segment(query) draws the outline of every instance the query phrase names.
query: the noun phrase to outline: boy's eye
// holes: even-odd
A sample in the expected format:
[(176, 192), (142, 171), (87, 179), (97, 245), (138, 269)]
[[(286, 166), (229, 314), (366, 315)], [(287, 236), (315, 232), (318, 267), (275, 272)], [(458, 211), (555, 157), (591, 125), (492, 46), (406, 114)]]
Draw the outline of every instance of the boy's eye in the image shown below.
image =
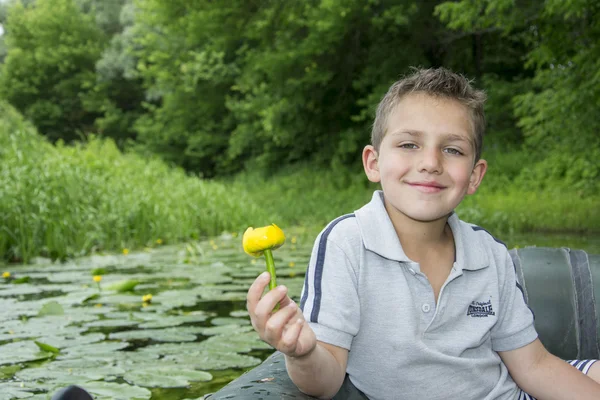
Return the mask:
[(450, 154), (458, 155), (462, 155), (463, 154), (460, 150), (453, 148), (446, 148), (445, 151)]
[(402, 148), (411, 149), (416, 149), (417, 147), (417, 145), (413, 143), (402, 143), (404, 144), (400, 144), (398, 147)]

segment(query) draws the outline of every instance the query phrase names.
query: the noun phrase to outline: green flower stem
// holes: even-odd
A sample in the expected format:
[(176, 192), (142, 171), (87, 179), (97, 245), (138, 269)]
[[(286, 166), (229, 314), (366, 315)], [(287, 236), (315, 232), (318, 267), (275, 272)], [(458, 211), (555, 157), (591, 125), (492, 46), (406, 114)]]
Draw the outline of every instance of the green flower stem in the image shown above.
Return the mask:
[(268, 271), (270, 275), (269, 290), (273, 290), (277, 285), (276, 282), (276, 277), (274, 261), (273, 257), (272, 252), (270, 249), (266, 249), (265, 251), (264, 249), (264, 254), (266, 261), (267, 271)]

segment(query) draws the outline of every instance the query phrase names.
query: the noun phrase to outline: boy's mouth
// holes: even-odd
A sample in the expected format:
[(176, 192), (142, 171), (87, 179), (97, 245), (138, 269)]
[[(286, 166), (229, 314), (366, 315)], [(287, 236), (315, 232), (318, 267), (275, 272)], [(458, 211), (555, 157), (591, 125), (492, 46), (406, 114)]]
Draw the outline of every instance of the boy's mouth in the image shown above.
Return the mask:
[(420, 191), (427, 193), (435, 193), (440, 191), (446, 188), (445, 186), (434, 181), (418, 181), (416, 182), (405, 182), (409, 185), (415, 188)]

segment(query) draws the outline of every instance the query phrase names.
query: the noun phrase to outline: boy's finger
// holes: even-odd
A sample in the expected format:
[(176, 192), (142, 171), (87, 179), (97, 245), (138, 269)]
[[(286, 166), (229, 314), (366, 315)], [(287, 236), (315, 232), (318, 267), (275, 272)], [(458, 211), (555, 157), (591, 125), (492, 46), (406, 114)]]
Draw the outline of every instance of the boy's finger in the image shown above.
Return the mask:
[(284, 330), (290, 319), (294, 317), (296, 310), (295, 304), (291, 304), (286, 307), (282, 307), (276, 312), (272, 314), (265, 324), (264, 337), (267, 342), (277, 345), (280, 341)]
[(302, 318), (296, 318), (291, 320), (284, 330), (281, 340), (281, 345), (279, 350), (287, 354), (296, 352), (300, 335), (304, 322)]
[(252, 284), (249, 289), (247, 295), (247, 300), (246, 305), (248, 312), (252, 313), (260, 299), (265, 288), (268, 284), (270, 280), (270, 274), (265, 271), (258, 276)]
[(258, 321), (267, 321), (267, 320), (277, 304), (286, 297), (287, 289), (285, 286), (277, 286), (276, 288), (270, 291), (264, 295), (254, 308), (254, 314)]

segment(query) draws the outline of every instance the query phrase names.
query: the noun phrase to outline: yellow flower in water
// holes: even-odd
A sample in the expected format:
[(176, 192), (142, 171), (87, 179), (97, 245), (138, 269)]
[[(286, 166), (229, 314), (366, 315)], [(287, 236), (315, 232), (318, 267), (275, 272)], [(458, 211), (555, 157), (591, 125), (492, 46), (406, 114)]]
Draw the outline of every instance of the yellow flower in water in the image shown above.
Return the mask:
[(97, 308), (101, 308), (103, 305), (100, 303), (96, 303), (95, 306)]
[(273, 250), (282, 246), (285, 241), (285, 236), (282, 230), (277, 225), (273, 224), (268, 226), (254, 229), (255, 228), (250, 227), (244, 232), (243, 239), (243, 249), (248, 254), (257, 257), (261, 256), (266, 249)]
[(213, 250), (217, 250), (218, 248), (219, 247), (215, 244), (213, 244), (212, 247)]
[(149, 303), (145, 302), (143, 302), (142, 305), (143, 308), (148, 307)]
[(152, 294), (147, 294), (143, 296), (142, 295), (142, 300), (144, 303), (148, 303), (152, 301), (152, 296), (153, 298)]
[(124, 255), (128, 255), (129, 254), (129, 250), (128, 248), (124, 248), (122, 251), (122, 252)]
[(297, 239), (295, 236), (291, 238), (291, 242), (292, 244), (296, 244), (297, 243)]
[(156, 244), (161, 245), (163, 242), (164, 241), (160, 238), (159, 237), (156, 241)]
[(290, 262), (289, 265), (289, 267), (293, 267), (291, 268), (295, 267), (295, 262)]
[(98, 283), (102, 280), (102, 276), (100, 275), (94, 275), (93, 278), (94, 282)]
[(11, 274), (10, 272), (6, 271), (7, 272), (3, 272), (2, 277), (6, 279), (6, 278), (10, 278)]

